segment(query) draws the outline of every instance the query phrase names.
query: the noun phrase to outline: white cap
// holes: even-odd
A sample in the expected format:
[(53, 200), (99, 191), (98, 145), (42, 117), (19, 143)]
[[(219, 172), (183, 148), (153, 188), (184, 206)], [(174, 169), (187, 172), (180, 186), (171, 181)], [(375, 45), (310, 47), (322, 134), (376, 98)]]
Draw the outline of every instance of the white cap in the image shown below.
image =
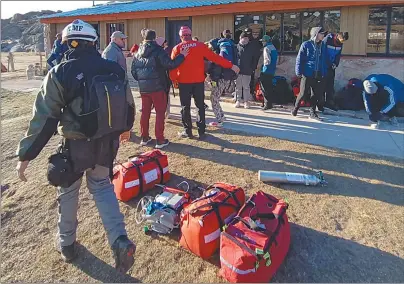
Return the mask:
[(62, 33), (62, 40), (65, 41), (71, 39), (78, 39), (87, 41), (94, 42), (98, 39), (97, 33), (93, 26), (79, 19), (74, 21), (65, 27)]
[(128, 37), (122, 32), (120, 31), (116, 31), (112, 33), (111, 38), (111, 39), (116, 38), (126, 39)]
[(363, 86), (366, 93), (370, 94), (374, 94), (376, 93), (378, 89), (377, 85), (373, 82), (369, 80), (365, 80), (363, 83)]

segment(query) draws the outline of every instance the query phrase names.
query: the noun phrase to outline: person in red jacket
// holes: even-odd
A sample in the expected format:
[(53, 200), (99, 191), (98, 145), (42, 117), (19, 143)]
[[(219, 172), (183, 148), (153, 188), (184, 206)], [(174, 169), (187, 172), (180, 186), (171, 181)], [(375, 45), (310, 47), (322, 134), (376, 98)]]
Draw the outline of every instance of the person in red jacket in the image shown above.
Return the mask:
[(186, 26), (182, 26), (179, 32), (180, 37), (182, 42), (173, 48), (171, 57), (174, 58), (185, 48), (189, 48), (189, 53), (184, 62), (176, 69), (170, 70), (170, 78), (174, 83), (178, 83), (180, 96), (182, 121), (184, 131), (179, 133), (180, 137), (187, 138), (192, 138), (192, 123), (190, 109), (192, 95), (194, 98), (195, 104), (198, 109), (197, 124), (199, 139), (204, 139), (206, 126), (205, 117), (204, 96), (205, 98), (204, 89), (205, 73), (204, 66), (205, 58), (210, 61), (224, 68), (232, 69), (234, 72), (239, 73), (239, 68), (231, 63), (231, 62), (211, 51), (204, 43), (195, 41), (192, 40), (192, 33), (190, 28)]

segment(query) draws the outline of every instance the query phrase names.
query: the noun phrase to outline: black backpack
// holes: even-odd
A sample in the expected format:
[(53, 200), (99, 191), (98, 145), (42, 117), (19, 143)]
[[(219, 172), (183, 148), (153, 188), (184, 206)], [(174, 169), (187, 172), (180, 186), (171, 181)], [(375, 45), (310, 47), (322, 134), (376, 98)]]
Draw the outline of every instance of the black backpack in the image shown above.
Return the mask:
[(341, 90), (335, 94), (334, 100), (336, 105), (338, 109), (345, 110), (352, 110), (357, 111), (365, 109), (362, 93), (363, 92), (362, 81), (355, 78), (349, 80), (347, 85)]
[(127, 99), (127, 88), (128, 81), (119, 80), (116, 75), (98, 75), (93, 78), (90, 88), (84, 88), (84, 93), (83, 97), (82, 110), (80, 114), (76, 114), (75, 116), (80, 126), (80, 130), (87, 138), (95, 139), (103, 137), (107, 135), (119, 135), (124, 132), (128, 131), (133, 128), (134, 120), (134, 109)]
[(289, 85), (286, 78), (282, 76), (274, 76), (273, 81), (273, 103), (280, 104), (285, 104), (293, 102), (294, 98), (292, 90), (289, 87)]

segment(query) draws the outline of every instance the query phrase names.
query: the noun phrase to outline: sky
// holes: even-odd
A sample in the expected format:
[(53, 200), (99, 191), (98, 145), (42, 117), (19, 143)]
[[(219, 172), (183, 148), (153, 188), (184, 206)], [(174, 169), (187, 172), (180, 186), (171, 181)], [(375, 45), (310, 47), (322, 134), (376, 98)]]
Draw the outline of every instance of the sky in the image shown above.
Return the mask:
[[(50, 10), (56, 11), (61, 9), (63, 12), (78, 9), (78, 8), (91, 7), (94, 1), (7, 1), (1, 0), (1, 19), (11, 18), (14, 14), (18, 13), (22, 14), (33, 11)], [(95, 1), (95, 4), (101, 4), (109, 1)]]

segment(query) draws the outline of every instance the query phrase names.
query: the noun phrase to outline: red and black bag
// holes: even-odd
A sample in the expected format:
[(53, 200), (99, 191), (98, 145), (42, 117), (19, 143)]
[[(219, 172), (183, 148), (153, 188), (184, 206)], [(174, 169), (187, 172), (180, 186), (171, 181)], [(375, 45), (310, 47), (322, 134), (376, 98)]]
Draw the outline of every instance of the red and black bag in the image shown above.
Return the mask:
[(181, 221), (180, 225), (181, 231), (180, 245), (188, 250), (204, 259), (208, 259), (219, 249), (220, 241), (220, 233), (223, 228), (237, 213), (240, 208), (244, 205), (245, 199), (245, 194), (243, 189), (237, 186), (224, 183), (216, 183), (207, 188), (201, 198), (195, 200), (183, 209), (181, 213)]
[(129, 161), (125, 163), (117, 165), (114, 169), (113, 181), (115, 194), (120, 201), (127, 201), (138, 196), (142, 193), (152, 189), (157, 184), (163, 184), (169, 181), (170, 177), (170, 173), (168, 169), (168, 160), (167, 155), (163, 154), (157, 149), (129, 159)]
[(221, 268), (219, 274), (224, 278), (230, 282), (243, 282), (247, 283), (256, 282), (269, 282), (283, 261), (288, 252), (290, 241), (290, 228), (286, 213), (287, 203), (263, 192), (259, 191), (248, 200), (239, 213), (221, 234), (220, 255)]
[[(300, 93), (300, 87), (301, 79), (296, 76), (294, 76), (291, 81), (292, 90), (295, 98), (296, 98), (296, 100)], [(307, 89), (304, 91), (306, 92), (304, 98), (300, 103), (300, 106), (303, 107), (310, 107), (310, 102), (303, 100), (310, 97), (310, 91), (311, 90)]]

